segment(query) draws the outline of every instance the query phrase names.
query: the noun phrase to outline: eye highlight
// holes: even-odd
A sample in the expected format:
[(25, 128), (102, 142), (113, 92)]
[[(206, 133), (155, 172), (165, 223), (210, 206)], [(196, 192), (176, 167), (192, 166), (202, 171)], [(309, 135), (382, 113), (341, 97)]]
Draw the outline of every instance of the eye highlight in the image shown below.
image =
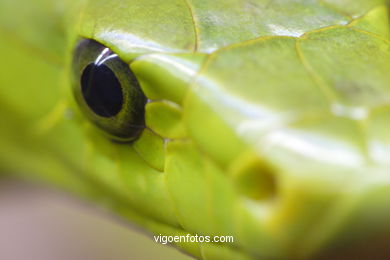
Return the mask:
[(78, 44), (75, 50), (72, 63), (73, 85), (73, 90), (75, 98), (81, 110), (89, 120), (111, 137), (119, 141), (129, 141), (134, 140), (145, 127), (144, 119), (146, 99), (135, 76), (126, 63), (107, 47), (93, 40), (87, 39), (83, 39)]

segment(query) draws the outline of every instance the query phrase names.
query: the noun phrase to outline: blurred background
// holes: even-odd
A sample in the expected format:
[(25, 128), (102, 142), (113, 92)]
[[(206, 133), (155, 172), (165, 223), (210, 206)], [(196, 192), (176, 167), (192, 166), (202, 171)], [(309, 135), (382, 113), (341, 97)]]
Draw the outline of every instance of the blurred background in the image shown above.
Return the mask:
[(57, 192), (28, 184), (12, 181), (0, 182), (0, 260), (7, 260), (96, 260), (107, 260), (111, 259), (122, 260), (128, 259), (147, 260), (155, 259), (170, 260), (189, 260), (194, 258), (185, 255), (174, 248), (155, 243), (152, 237), (142, 231), (123, 223), (119, 220), (100, 209), (94, 208), (68, 196)]

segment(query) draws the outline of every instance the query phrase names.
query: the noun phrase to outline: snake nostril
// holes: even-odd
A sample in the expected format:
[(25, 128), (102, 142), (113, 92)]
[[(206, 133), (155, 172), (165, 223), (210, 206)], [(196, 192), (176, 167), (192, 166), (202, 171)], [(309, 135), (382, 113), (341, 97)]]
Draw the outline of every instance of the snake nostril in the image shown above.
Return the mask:
[(240, 193), (245, 196), (251, 199), (261, 201), (265, 200), (269, 200), (275, 198), (277, 194), (277, 182), (276, 177), (273, 170), (263, 162), (257, 159), (251, 158), (253, 159), (246, 159), (240, 162), (233, 167), (233, 174), (234, 182)]

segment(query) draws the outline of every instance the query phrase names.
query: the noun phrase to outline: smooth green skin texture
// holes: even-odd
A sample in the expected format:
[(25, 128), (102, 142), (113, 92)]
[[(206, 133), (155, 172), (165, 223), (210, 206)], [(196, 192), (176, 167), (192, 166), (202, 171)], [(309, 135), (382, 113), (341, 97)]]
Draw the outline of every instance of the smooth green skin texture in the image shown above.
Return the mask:
[[(201, 259), (357, 259), (388, 259), (390, 255), (388, 244), (390, 237), (390, 105), (390, 60), (388, 7), (383, 0), (213, 0), (110, 0), (73, 1), (25, 0), (0, 0), (0, 7), (0, 146), (0, 171), (31, 180), (53, 184), (102, 205), (156, 234), (177, 235), (190, 233), (201, 235), (234, 235), (234, 244), (203, 244), (183, 243), (176, 246)], [(148, 127), (137, 141), (131, 144), (115, 144), (85, 119), (74, 102), (69, 81), (69, 66), (73, 49), (78, 37), (92, 38), (108, 46), (127, 62), (137, 77), (145, 94), (151, 101), (146, 108), (146, 122)]]

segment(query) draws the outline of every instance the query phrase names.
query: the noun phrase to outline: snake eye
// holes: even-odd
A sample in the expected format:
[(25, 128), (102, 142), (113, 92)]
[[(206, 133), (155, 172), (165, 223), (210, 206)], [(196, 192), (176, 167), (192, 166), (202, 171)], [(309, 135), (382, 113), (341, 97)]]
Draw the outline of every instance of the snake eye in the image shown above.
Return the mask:
[(144, 121), (145, 105), (147, 100), (141, 89), (137, 80), (127, 64), (120, 59), (115, 53), (105, 46), (93, 40), (87, 39), (83, 39), (78, 44), (74, 52), (72, 73), (73, 75), (73, 91), (77, 102), (82, 111), (89, 120), (116, 140), (123, 141), (129, 141), (135, 139), (144, 127)]

